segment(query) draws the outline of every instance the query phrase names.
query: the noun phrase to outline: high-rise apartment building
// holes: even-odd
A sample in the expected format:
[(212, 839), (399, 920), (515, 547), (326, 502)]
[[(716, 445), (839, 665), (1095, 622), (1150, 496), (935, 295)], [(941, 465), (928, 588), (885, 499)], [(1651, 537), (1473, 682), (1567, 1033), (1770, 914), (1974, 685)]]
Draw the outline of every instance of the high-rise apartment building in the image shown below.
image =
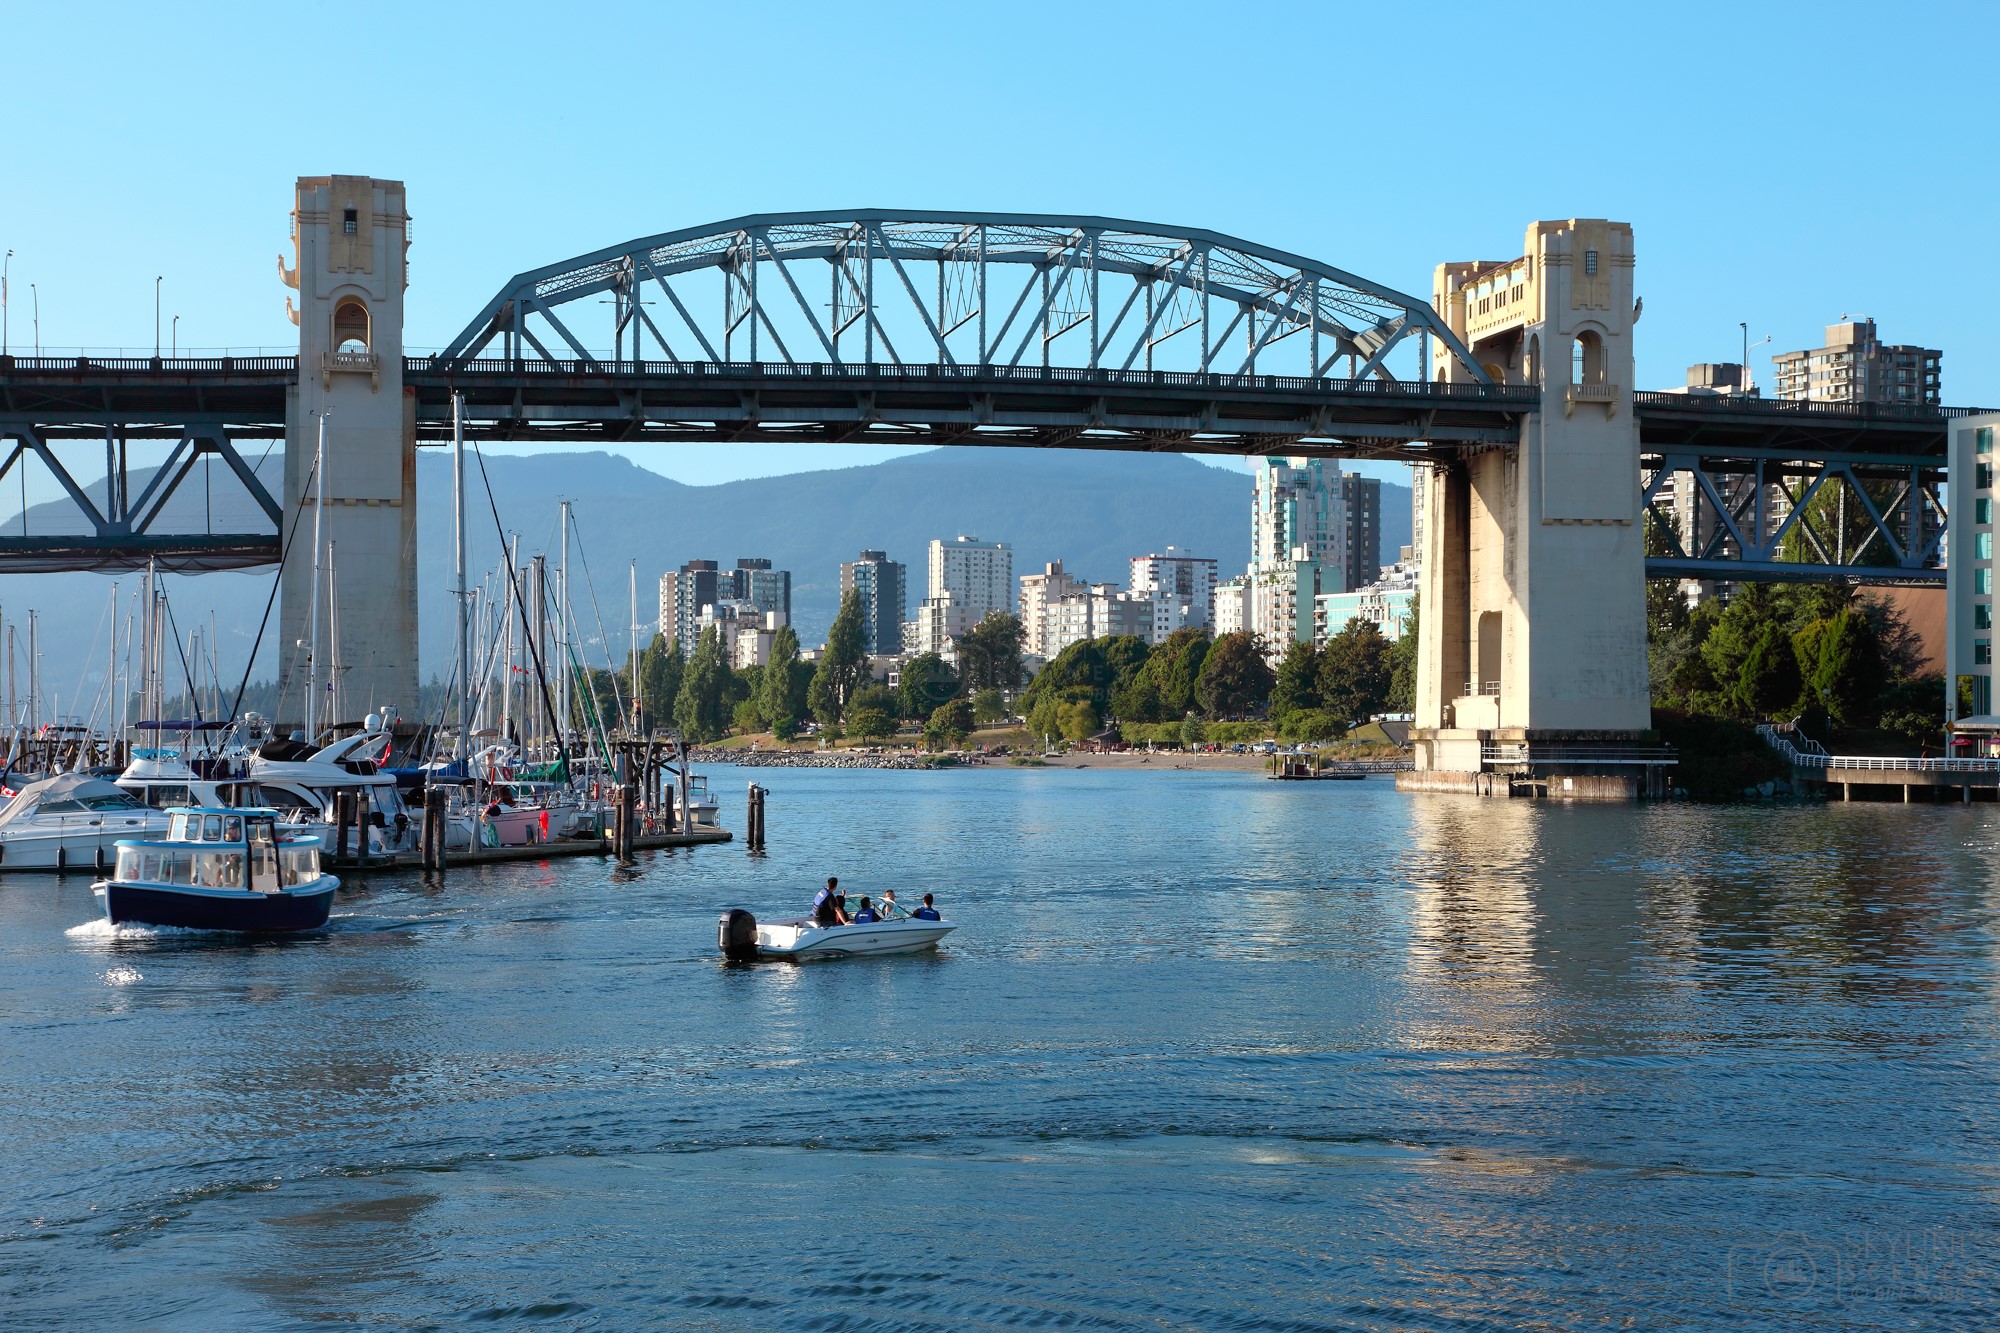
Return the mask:
[(701, 611), (705, 608), (713, 606), (718, 599), (718, 563), (711, 560), (689, 560), (677, 570), (662, 574), (660, 582), (660, 632), (680, 644), (684, 653), (691, 653), (699, 636)]
[(1121, 591), (1114, 583), (1091, 584), (1049, 602), (1044, 610), (1044, 639), (1047, 656), (1052, 658), (1076, 642), (1120, 636), (1151, 637), (1152, 603), (1149, 596)]
[(872, 655), (895, 655), (903, 650), (904, 623), (907, 610), (907, 570), (903, 563), (889, 560), (885, 552), (878, 550), (862, 550), (857, 560), (841, 564), (841, 588), (843, 599), (848, 592), (856, 592), (860, 597), (866, 651)]
[(1260, 459), (1253, 492), (1252, 557), (1249, 572), (1251, 629), (1264, 636), (1268, 650), (1281, 655), (1293, 639), (1311, 634), (1311, 614), (1298, 615), (1300, 566), (1310, 566), (1303, 603), (1309, 609), (1313, 594), (1345, 590), (1349, 550), (1347, 501), (1338, 464), (1326, 459), (1293, 457)]
[(1134, 598), (1145, 597), (1150, 603), (1149, 627), (1144, 633), (1151, 643), (1159, 643), (1175, 630), (1186, 627), (1214, 627), (1218, 562), (1213, 558), (1195, 556), (1178, 547), (1168, 546), (1164, 553), (1131, 557), (1129, 587)]
[(1963, 417), (1949, 423), (1948, 459), (1952, 484), (1952, 520), (1947, 530), (1946, 717), (1957, 749), (1970, 745), (1979, 756), (2000, 755), (2000, 730), (1994, 720), (1995, 558), (1995, 470), (2000, 456), (2000, 412)]
[(934, 538), (929, 547), (927, 600), (948, 595), (974, 625), (993, 612), (1014, 613), (1016, 606), (1011, 545), (1003, 542), (985, 543), (972, 536), (960, 535), (949, 541)]
[(791, 577), (789, 571), (774, 570), (769, 559), (739, 559), (734, 569), (724, 570), (714, 560), (691, 560), (661, 576), (659, 586), (659, 632), (681, 643), (684, 653), (692, 653), (705, 623), (715, 623), (712, 615), (704, 622), (704, 613), (725, 602), (746, 602), (758, 613), (780, 613), (788, 624), (791, 612)]
[(785, 616), (788, 624), (791, 611), (791, 575), (789, 571), (773, 569), (771, 560), (756, 558), (738, 559), (736, 569), (729, 572), (733, 598), (753, 604), (760, 613), (779, 612)]
[(1042, 573), (1021, 576), (1017, 611), (1023, 625), (1023, 648), (1026, 653), (1046, 658), (1054, 655), (1046, 646), (1045, 612), (1049, 604), (1086, 587), (1085, 583), (1064, 571), (1061, 560), (1046, 563)]
[(1346, 588), (1359, 588), (1374, 582), (1379, 576), (1381, 568), (1381, 481), (1375, 478), (1343, 473), (1340, 479), (1347, 529), (1343, 563)]
[(1772, 357), (1776, 375), (1775, 398), (1821, 402), (1896, 404), (1933, 407), (1941, 403), (1940, 372), (1941, 350), (1880, 343), (1872, 318), (1826, 325), (1826, 346)]

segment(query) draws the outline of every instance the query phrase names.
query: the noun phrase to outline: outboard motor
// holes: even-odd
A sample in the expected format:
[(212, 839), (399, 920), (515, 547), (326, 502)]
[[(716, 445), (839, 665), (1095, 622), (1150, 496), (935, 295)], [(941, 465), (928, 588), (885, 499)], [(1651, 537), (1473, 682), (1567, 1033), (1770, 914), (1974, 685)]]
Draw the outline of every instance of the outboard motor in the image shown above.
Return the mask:
[(753, 914), (742, 908), (732, 908), (720, 916), (718, 926), (718, 942), (722, 954), (731, 961), (752, 961), (757, 956), (757, 925)]

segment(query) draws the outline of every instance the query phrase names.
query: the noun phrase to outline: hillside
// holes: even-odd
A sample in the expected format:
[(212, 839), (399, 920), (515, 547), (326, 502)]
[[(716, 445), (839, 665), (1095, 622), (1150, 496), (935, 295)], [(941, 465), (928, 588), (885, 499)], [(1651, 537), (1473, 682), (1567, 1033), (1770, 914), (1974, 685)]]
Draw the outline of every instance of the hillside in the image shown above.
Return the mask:
[[(1201, 464), (1181, 456), (1014, 449), (942, 449), (861, 467), (689, 487), (617, 456), (596, 452), (490, 457), (485, 464), (501, 519), (526, 554), (558, 549), (558, 499), (570, 498), (582, 557), (572, 556), (581, 623), (595, 634), (580, 568), (585, 561), (608, 634), (623, 652), (629, 562), (637, 559), (641, 623), (655, 619), (658, 575), (689, 558), (767, 557), (794, 574), (794, 612), (804, 640), (818, 642), (838, 605), (839, 564), (864, 547), (883, 549), (912, 567), (913, 595), (922, 582), (925, 547), (931, 538), (962, 533), (1013, 543), (1017, 575), (1058, 557), (1081, 578), (1124, 582), (1128, 557), (1174, 545), (1217, 558), (1224, 575), (1240, 571), (1248, 559), (1249, 476)], [(104, 612), (109, 579), (91, 575), (17, 575), (0, 580), (0, 607), (13, 623), (31, 606), (40, 610), (45, 675), (57, 660), (102, 658), (89, 649)], [(427, 671), (448, 658), (450, 641), (450, 458), (441, 450), (425, 449), (418, 459), (422, 649)], [(225, 648), (225, 671), (238, 669), (270, 590), (269, 575), (216, 574), (168, 579), (182, 636), (213, 613)], [(470, 578), (497, 565), (499, 545), (476, 463), (467, 489)], [(219, 480), (211, 497), (191, 485), (175, 497), (169, 513), (198, 527), (206, 504), (221, 517), (244, 512), (248, 502)], [(1408, 490), (1384, 483), (1384, 555), (1408, 540)], [(30, 531), (55, 531), (65, 507), (43, 504), (29, 510)], [(262, 469), (275, 486), (275, 458)], [(269, 632), (262, 659), (273, 661)]]

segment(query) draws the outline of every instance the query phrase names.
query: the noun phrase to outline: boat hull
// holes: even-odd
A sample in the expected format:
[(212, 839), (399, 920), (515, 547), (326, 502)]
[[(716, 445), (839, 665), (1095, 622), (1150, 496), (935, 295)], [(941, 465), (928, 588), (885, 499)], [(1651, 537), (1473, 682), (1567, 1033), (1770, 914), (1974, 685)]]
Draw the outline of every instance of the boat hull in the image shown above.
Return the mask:
[(320, 928), (327, 922), (338, 880), (326, 875), (317, 886), (306, 890), (271, 893), (148, 886), (110, 881), (100, 886), (108, 919), (114, 924), (136, 924), (210, 930), (267, 933), (297, 932)]
[(956, 927), (952, 922), (901, 919), (889, 922), (821, 928), (808, 922), (760, 923), (757, 928), (757, 943), (759, 956), (806, 961), (827, 958), (913, 953), (933, 948)]

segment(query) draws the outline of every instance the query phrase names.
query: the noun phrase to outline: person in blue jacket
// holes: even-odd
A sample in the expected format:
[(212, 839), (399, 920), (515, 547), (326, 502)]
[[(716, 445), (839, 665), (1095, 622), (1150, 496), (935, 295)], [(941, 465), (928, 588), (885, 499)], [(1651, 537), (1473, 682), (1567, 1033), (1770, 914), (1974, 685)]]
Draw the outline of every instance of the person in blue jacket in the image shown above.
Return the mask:
[(923, 897), (922, 906), (912, 914), (915, 919), (933, 921), (941, 920), (941, 914), (935, 909), (932, 893), (926, 893)]
[(841, 903), (842, 896), (839, 892), (837, 877), (829, 877), (825, 886), (816, 897), (813, 904), (812, 916), (816, 925), (822, 927), (849, 924)]
[(852, 919), (852, 924), (871, 924), (876, 923), (880, 920), (869, 897), (863, 896), (860, 901), (859, 909)]

